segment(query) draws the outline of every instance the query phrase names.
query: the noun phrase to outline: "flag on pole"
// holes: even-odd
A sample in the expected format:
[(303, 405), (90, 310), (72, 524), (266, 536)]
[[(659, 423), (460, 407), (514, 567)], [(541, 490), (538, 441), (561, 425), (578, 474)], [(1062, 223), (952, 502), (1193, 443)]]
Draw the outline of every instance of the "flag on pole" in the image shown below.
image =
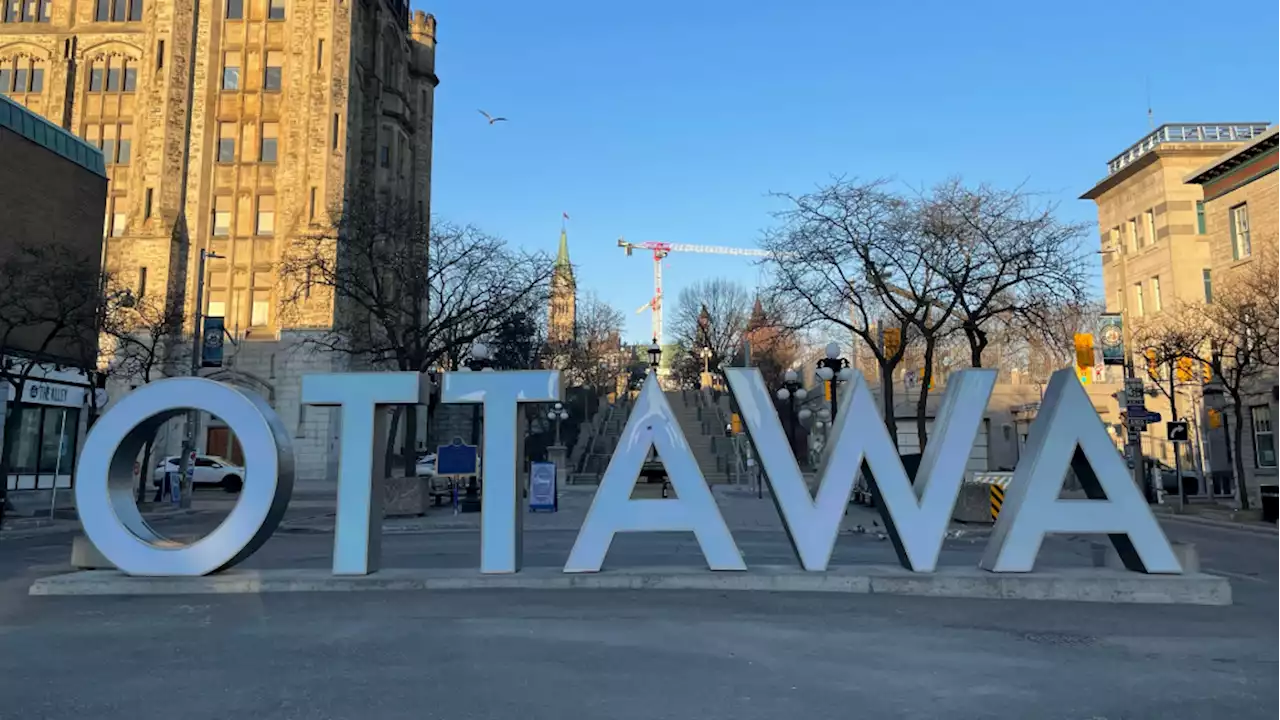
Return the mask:
[(566, 212), (562, 212), (562, 216), (564, 220), (569, 220), (570, 218), (569, 214)]

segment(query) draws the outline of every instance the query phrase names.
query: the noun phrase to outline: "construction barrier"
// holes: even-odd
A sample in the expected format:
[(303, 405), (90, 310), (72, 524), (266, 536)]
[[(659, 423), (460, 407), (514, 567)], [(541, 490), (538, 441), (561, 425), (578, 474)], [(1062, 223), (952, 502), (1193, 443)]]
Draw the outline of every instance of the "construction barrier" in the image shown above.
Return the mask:
[(1004, 488), (993, 483), (990, 487), (990, 515), (993, 523), (997, 521), (999, 513), (1003, 503), (1005, 492)]

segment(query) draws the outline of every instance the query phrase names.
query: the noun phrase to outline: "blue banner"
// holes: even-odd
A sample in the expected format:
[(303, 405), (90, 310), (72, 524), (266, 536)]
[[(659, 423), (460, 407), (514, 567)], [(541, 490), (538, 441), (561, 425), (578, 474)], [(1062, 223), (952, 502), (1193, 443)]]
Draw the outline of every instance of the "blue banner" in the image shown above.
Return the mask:
[(202, 356), (201, 367), (212, 368), (219, 368), (223, 366), (224, 333), (224, 317), (205, 317), (203, 321)]

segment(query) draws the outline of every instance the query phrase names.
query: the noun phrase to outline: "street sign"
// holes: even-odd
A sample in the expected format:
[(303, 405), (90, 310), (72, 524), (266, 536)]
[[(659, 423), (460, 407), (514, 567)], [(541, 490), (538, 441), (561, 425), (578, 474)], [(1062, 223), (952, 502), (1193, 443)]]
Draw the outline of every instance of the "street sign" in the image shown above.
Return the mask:
[(1124, 391), (1125, 397), (1125, 405), (1129, 407), (1141, 407), (1145, 406), (1144, 382), (1139, 378), (1127, 378), (1125, 381)]
[(1127, 432), (1127, 440), (1129, 445), (1137, 445), (1141, 439), (1140, 430), (1134, 427), (1130, 427)]
[(1189, 426), (1187, 421), (1171, 421), (1166, 424), (1167, 430), (1167, 439), (1172, 442), (1188, 442), (1189, 438)]
[(1145, 413), (1145, 419), (1148, 424), (1153, 424), (1158, 423), (1163, 419), (1160, 413), (1153, 411), (1147, 410)]

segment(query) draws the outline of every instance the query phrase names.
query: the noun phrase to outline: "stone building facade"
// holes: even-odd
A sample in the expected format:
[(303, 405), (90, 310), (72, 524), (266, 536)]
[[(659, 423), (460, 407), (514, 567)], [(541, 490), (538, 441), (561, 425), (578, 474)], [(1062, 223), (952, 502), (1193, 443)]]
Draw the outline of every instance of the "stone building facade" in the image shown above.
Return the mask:
[[(330, 325), (335, 311), (332, 296), (316, 291), (284, 317), (275, 265), (290, 242), (319, 229), (355, 188), (414, 203), (429, 218), (434, 88), (435, 19), (420, 11), (411, 14), (406, 0), (346, 0), (329, 4), (296, 0), (201, 0), (193, 37), (193, 4), (174, 0), (6, 0), (0, 12), (0, 92), (103, 149), (109, 182), (104, 224), (106, 268), (138, 294), (164, 293), (165, 303), (182, 305), (188, 326), (194, 314), (196, 256), (202, 248), (222, 257), (208, 261), (203, 314), (223, 317), (230, 336), (225, 364), (211, 376), (262, 392), (295, 431), (299, 476), (303, 481), (333, 472), (329, 454), (336, 432), (330, 411), (300, 407), (300, 373), (343, 369), (343, 359), (313, 352), (301, 344), (307, 333)], [(200, 443), (227, 435), (214, 424)], [(188, 72), (193, 62), (194, 81), (188, 118)], [(174, 230), (184, 214), (187, 233)], [(185, 182), (185, 207), (178, 207)]]
[[(1204, 197), (1201, 228), (1210, 244), (1210, 274), (1206, 276), (1208, 300), (1212, 300), (1212, 286), (1227, 287), (1237, 275), (1252, 271), (1257, 263), (1270, 263), (1269, 272), (1275, 273), (1280, 231), (1280, 157), (1278, 128), (1274, 126), (1259, 137), (1215, 159), (1186, 178), (1187, 183), (1200, 187)], [(1247, 491), (1256, 507), (1261, 485), (1277, 484), (1277, 451), (1276, 428), (1280, 387), (1275, 367), (1254, 377), (1244, 389), (1242, 447), (1242, 457)], [(1221, 407), (1224, 423), (1207, 422), (1211, 464), (1220, 472), (1230, 473), (1228, 430), (1234, 428), (1234, 413), (1228, 400)]]
[[(1146, 361), (1131, 341), (1132, 329), (1184, 304), (1204, 303), (1213, 273), (1213, 246), (1204, 222), (1205, 198), (1201, 186), (1185, 182), (1190, 173), (1240, 148), (1267, 132), (1268, 122), (1237, 123), (1167, 124), (1159, 127), (1108, 162), (1108, 174), (1081, 197), (1097, 204), (1105, 311), (1123, 316), (1126, 349), (1140, 376), (1146, 377)], [(1142, 434), (1144, 454), (1170, 467), (1175, 464), (1175, 445), (1167, 441), (1165, 423), (1150, 424)], [(1201, 402), (1198, 378), (1187, 386), (1188, 393), (1180, 393), (1179, 418), (1197, 418)], [(1203, 437), (1196, 427), (1192, 442), (1182, 446), (1183, 468), (1198, 468), (1204, 463), (1194, 449), (1203, 445)], [(1160, 414), (1166, 422), (1174, 417), (1166, 396), (1148, 397), (1147, 408)], [(1213, 494), (1214, 490), (1202, 475), (1190, 491), (1195, 494)], [(1156, 373), (1163, 383), (1168, 381), (1168, 368), (1159, 366)], [(1113, 367), (1112, 383), (1120, 380), (1120, 370)]]

